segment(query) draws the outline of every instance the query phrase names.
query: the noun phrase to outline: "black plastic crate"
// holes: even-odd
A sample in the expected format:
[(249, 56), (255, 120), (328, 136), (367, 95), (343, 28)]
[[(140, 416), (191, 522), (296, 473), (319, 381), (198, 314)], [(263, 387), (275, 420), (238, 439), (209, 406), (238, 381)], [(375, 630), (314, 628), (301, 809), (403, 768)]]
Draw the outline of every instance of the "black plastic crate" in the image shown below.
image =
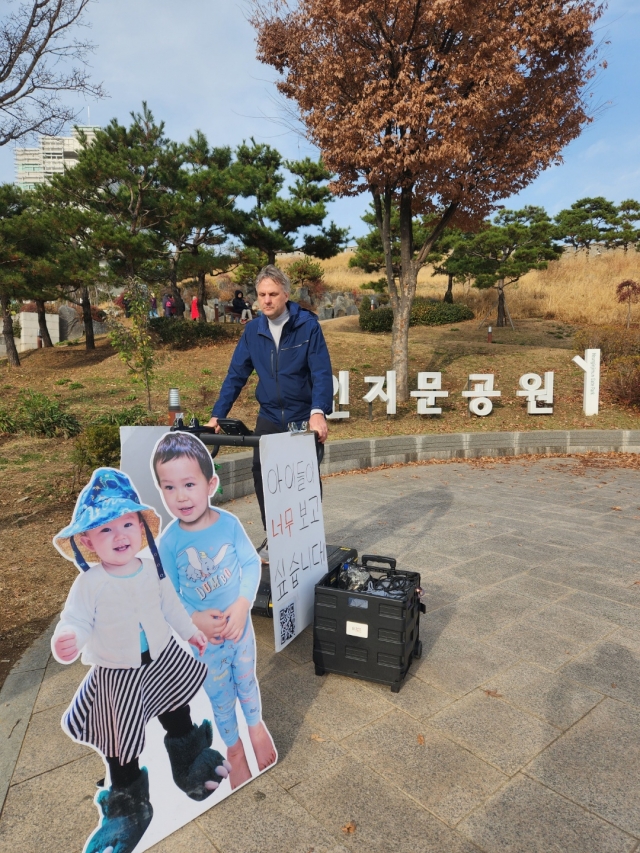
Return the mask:
[(341, 565), (329, 571), (315, 587), (313, 657), (316, 674), (337, 673), (389, 685), (393, 693), (399, 691), (413, 659), (421, 657), (422, 647), (419, 637), (419, 620), (424, 608), (420, 601), (420, 575), (415, 572), (396, 570), (396, 559), (363, 554), (361, 564), (351, 563), (366, 569), (375, 580), (386, 576), (404, 580), (407, 588), (401, 599), (339, 588)]

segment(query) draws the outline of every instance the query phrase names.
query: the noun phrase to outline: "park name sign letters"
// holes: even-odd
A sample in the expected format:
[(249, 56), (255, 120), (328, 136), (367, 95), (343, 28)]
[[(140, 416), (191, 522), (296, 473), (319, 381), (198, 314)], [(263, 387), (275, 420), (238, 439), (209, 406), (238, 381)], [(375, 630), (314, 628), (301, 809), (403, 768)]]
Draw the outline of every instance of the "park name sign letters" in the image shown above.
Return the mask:
[[(554, 372), (548, 371), (542, 376), (535, 373), (527, 373), (521, 376), (516, 396), (525, 398), (527, 403), (527, 413), (531, 415), (553, 415), (554, 391)], [(469, 374), (467, 388), (461, 392), (463, 398), (467, 399), (469, 412), (479, 417), (487, 417), (493, 410), (492, 398), (502, 397), (502, 392), (494, 387), (494, 374)], [(449, 396), (449, 391), (442, 389), (442, 373), (425, 371), (417, 373), (417, 389), (410, 392), (411, 397), (417, 399), (417, 415), (442, 415), (442, 409), (438, 401)], [(572, 359), (584, 372), (583, 410), (586, 416), (598, 415), (599, 408), (600, 349), (587, 349), (583, 358), (578, 355)], [(371, 419), (373, 403), (377, 400), (386, 405), (386, 415), (391, 416), (397, 413), (396, 371), (387, 371), (385, 376), (365, 376), (364, 381), (371, 386), (362, 399), (369, 405), (369, 415)], [(349, 411), (339, 408), (350, 404), (350, 371), (339, 371), (338, 377), (333, 376), (333, 410), (327, 419), (346, 419), (350, 417)]]

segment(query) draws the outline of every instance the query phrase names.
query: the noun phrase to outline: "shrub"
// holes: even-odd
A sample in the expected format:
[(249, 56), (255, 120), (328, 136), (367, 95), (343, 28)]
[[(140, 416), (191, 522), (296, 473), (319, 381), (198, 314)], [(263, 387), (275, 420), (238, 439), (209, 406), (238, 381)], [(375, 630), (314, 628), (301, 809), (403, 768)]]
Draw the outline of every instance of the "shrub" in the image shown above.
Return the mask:
[(613, 327), (597, 327), (578, 330), (574, 338), (574, 344), (577, 351), (582, 352), (586, 349), (600, 349), (602, 362), (610, 362), (615, 359), (630, 356), (640, 356), (640, 332), (636, 330), (630, 330)]
[(59, 403), (40, 393), (29, 390), (21, 392), (16, 420), (19, 428), (31, 435), (36, 435), (48, 437), (63, 437), (67, 438), (77, 435), (81, 430), (81, 425), (74, 415), (65, 411)]
[(371, 280), (360, 285), (360, 289), (365, 290), (372, 290), (377, 293), (382, 293), (386, 292), (387, 288), (387, 281), (386, 276), (375, 280)]
[(414, 301), (411, 313), (410, 325), (441, 325), (460, 322), (474, 318), (474, 313), (468, 306), (461, 303), (447, 303), (440, 301), (432, 301), (418, 296)]
[(640, 407), (640, 356), (625, 356), (612, 360), (607, 373), (606, 384), (607, 388), (615, 400), (624, 405), (632, 407)]
[(79, 469), (93, 469), (104, 466), (109, 467), (118, 467), (120, 462), (120, 442), (119, 427), (115, 425), (92, 425), (76, 440), (72, 454), (72, 460)]
[[(461, 322), (465, 320), (473, 319), (474, 315), (472, 310), (468, 306), (458, 303), (452, 304), (429, 300), (418, 296), (414, 301), (411, 312), (410, 325), (438, 325)], [(363, 297), (360, 307), (360, 328), (365, 331), (378, 332), (391, 332), (393, 321), (393, 313), (391, 307), (383, 307), (370, 311), (370, 297)]]
[(109, 412), (98, 416), (93, 420), (93, 425), (107, 425), (119, 427), (128, 425), (132, 426), (145, 425), (155, 425), (157, 421), (154, 415), (150, 414), (145, 407), (139, 404), (131, 407)]
[(206, 346), (220, 341), (231, 340), (239, 337), (244, 329), (241, 325), (231, 324), (213, 324), (190, 321), (185, 321), (162, 317), (150, 319), (149, 326), (160, 342), (172, 349), (183, 350), (201, 346)]
[(361, 302), (359, 310), (359, 325), (362, 330), (375, 333), (388, 332), (392, 331), (393, 317), (393, 313), (391, 307), (381, 307), (371, 311), (371, 299), (366, 295)]
[(15, 434), (18, 430), (18, 424), (16, 420), (6, 408), (0, 408), (0, 435), (5, 434)]

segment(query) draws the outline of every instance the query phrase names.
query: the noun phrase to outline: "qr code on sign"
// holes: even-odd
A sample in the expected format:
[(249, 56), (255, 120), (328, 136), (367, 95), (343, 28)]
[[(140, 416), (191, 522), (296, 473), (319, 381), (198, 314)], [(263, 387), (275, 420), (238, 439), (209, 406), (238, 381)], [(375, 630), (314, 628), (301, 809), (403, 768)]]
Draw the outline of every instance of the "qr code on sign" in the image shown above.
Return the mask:
[(296, 635), (295, 601), (284, 607), (279, 611), (280, 639), (281, 644), (286, 643)]

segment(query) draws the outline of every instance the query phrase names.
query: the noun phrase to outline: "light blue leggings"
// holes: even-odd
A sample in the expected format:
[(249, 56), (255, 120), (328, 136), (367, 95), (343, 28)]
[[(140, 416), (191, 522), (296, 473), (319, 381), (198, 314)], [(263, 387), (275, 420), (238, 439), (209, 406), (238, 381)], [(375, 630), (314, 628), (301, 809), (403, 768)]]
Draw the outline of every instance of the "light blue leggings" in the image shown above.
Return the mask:
[(250, 617), (249, 616), (244, 634), (238, 642), (225, 641), (218, 646), (209, 644), (202, 658), (208, 668), (208, 673), (203, 686), (210, 699), (217, 728), (226, 746), (230, 747), (237, 742), (239, 736), (235, 705), (238, 697), (247, 723), (250, 727), (261, 721), (261, 707), (259, 691), (255, 673), (255, 639)]

